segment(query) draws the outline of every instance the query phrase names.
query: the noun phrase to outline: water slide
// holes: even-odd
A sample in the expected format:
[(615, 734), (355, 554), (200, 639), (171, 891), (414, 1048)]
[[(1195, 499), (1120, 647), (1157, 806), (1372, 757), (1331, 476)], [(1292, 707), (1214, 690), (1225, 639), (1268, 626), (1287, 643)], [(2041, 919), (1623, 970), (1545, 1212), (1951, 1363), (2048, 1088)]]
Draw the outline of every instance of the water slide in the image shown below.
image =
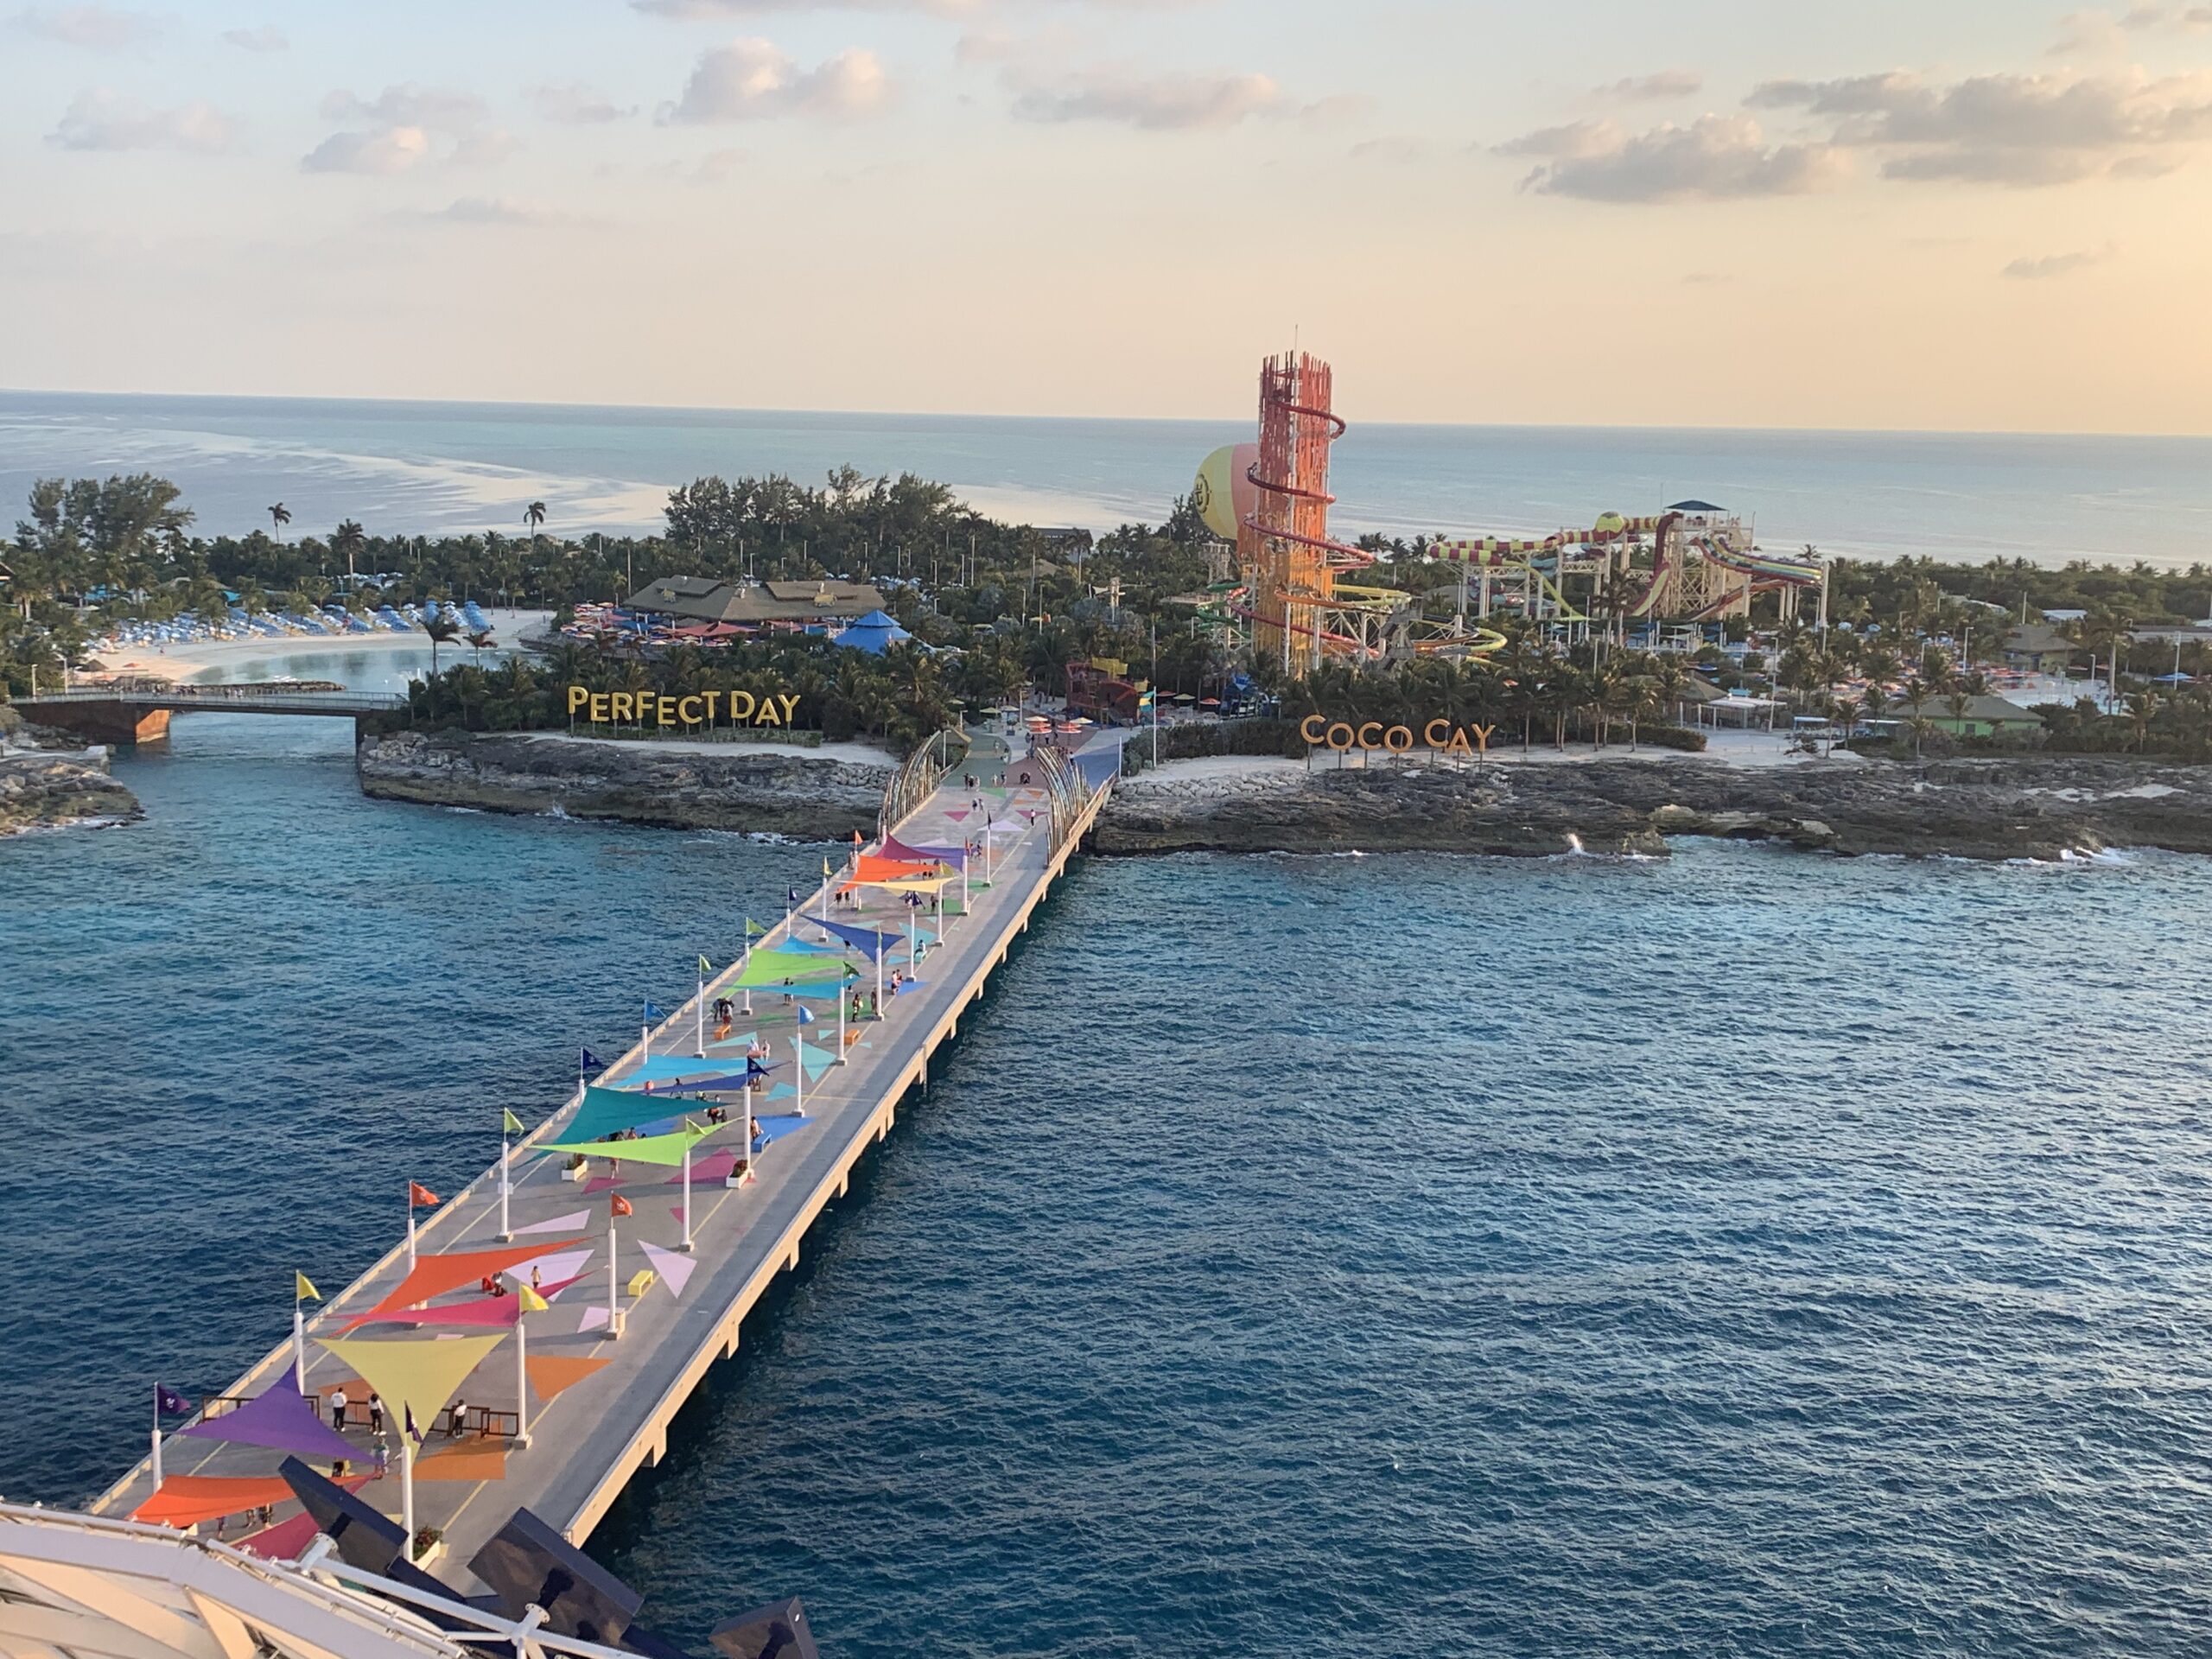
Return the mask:
[(1662, 516), (1654, 524), (1655, 541), (1654, 566), (1651, 581), (1644, 594), (1627, 613), (1629, 619), (1644, 620), (1651, 620), (1659, 600), (1669, 586), (1666, 580), (1674, 530), (1682, 516), (1677, 512), (1669, 512)]
[(1774, 556), (1755, 548), (1738, 553), (1707, 539), (1695, 543), (1705, 558), (1723, 567), (1777, 584), (1816, 586), (1823, 581), (1824, 568), (1820, 563)]

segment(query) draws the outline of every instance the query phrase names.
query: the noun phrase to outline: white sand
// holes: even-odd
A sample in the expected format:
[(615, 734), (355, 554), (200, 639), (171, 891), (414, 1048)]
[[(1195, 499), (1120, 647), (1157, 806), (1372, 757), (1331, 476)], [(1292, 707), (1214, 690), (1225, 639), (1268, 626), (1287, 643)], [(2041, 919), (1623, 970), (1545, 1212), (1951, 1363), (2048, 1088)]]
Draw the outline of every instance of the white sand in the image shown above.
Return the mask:
[[(321, 636), (308, 634), (201, 641), (172, 645), (159, 653), (146, 646), (131, 646), (102, 654), (99, 659), (111, 672), (182, 682), (207, 671), (295, 656), (429, 651), (431, 640), (417, 629), (404, 632)], [(512, 647), (524, 632), (535, 630), (550, 619), (550, 612), (486, 610), (485, 615), (493, 622), (497, 646)], [(458, 637), (439, 647), (441, 669), (469, 658), (469, 647)]]

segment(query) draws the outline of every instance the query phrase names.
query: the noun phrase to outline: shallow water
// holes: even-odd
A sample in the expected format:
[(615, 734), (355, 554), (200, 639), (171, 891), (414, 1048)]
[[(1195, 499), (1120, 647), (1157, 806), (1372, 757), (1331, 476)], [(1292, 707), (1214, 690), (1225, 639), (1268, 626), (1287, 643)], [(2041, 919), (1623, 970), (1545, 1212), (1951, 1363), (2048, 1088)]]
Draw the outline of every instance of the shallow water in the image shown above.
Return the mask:
[[(1025, 942), (933, 1083), (682, 1424), (670, 1464), (634, 1489), (594, 1546), (648, 1591), (655, 1623), (687, 1631), (771, 1593), (801, 1593), (832, 1654), (1935, 1652), (2200, 1652), (2212, 1638), (2212, 1302), (2200, 945), (2212, 864), (2144, 855), (2057, 868), (1833, 861), (1694, 842), (1669, 861), (1193, 858), (1085, 861)], [(667, 1002), (816, 856), (805, 847), (385, 805), (354, 791), (343, 723), (184, 716), (170, 753), (122, 762), (146, 823), (0, 843), (0, 1152), (13, 1176), (0, 1491), (80, 1499), (139, 1454), (150, 1384), (216, 1388), (283, 1335), (292, 1270), (342, 1283), (403, 1225), (403, 1183), (465, 1180), (495, 1152), (499, 1107), (542, 1113), (563, 1092), (576, 1043), (620, 1047), (645, 994)]]

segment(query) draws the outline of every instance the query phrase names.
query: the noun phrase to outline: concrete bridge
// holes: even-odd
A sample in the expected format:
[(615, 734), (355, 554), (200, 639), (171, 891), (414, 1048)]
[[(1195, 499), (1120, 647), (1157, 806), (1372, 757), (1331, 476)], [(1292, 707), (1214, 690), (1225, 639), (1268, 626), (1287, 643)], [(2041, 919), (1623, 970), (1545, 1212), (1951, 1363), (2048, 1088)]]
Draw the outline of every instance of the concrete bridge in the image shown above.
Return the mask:
[(140, 683), (128, 685), (90, 687), (16, 698), (13, 705), (35, 723), (69, 730), (92, 742), (124, 746), (165, 741), (173, 714), (203, 710), (298, 716), (359, 718), (405, 709), (404, 695), (355, 693), (329, 687), (240, 683), (197, 685)]
[[(796, 1097), (777, 1121), (790, 1135), (750, 1157), (750, 1173), (672, 1183), (669, 1169), (623, 1166), (624, 1205), (610, 1205), (616, 1174), (575, 1185), (586, 1173), (539, 1154), (584, 1106), (581, 1088), (420, 1227), (421, 1259), (542, 1236), (550, 1274), (546, 1304), (512, 1314), (512, 1334), (465, 1382), (466, 1426), (433, 1413), (419, 1455), (404, 1439), (361, 1496), (381, 1510), (412, 1519), (431, 1548), (423, 1559), (454, 1586), (475, 1592), (466, 1565), (518, 1505), (528, 1507), (574, 1542), (582, 1543), (638, 1470), (669, 1455), (671, 1424), (715, 1365), (736, 1353), (746, 1318), (781, 1274), (798, 1266), (809, 1234), (826, 1209), (847, 1192), (855, 1166), (925, 1095), (935, 1053), (956, 1037), (1073, 857), (1112, 790), (1108, 767), (1040, 750), (1001, 760), (995, 738), (959, 753), (929, 747), (910, 760), (886, 795), (882, 827), (912, 848), (986, 842), (991, 850), (950, 887), (918, 977), (861, 1022), (826, 1012), (804, 1023), (789, 995), (735, 986), (747, 957), (703, 980), (696, 995), (607, 1069), (603, 1081), (620, 1089), (657, 1058), (722, 1055), (710, 1065), (738, 1066), (755, 1045), (774, 1058)], [(336, 1355), (282, 1343), (224, 1392), (237, 1400), (289, 1383), (301, 1351), (306, 1390), (319, 1400), (346, 1385), (363, 1467), (375, 1469), (359, 1415), (366, 1388)], [(306, 1338), (338, 1334), (397, 1292), (411, 1269), (410, 1246), (399, 1243), (305, 1322)], [(164, 1477), (268, 1476), (277, 1453), (201, 1439), (170, 1439)], [(915, 919), (902, 892), (877, 886), (836, 909), (837, 922), (891, 939)], [(155, 1494), (156, 1471), (150, 1459), (134, 1466), (90, 1506), (96, 1516), (128, 1516)], [(753, 944), (756, 950), (815, 948), (821, 889)], [(708, 1047), (709, 1009), (720, 996), (744, 1000), (738, 1036)], [(742, 906), (718, 894), (700, 919), (724, 932)], [(957, 772), (977, 773), (991, 803), (982, 811)], [(671, 1116), (701, 1107), (701, 1097), (672, 1095)]]

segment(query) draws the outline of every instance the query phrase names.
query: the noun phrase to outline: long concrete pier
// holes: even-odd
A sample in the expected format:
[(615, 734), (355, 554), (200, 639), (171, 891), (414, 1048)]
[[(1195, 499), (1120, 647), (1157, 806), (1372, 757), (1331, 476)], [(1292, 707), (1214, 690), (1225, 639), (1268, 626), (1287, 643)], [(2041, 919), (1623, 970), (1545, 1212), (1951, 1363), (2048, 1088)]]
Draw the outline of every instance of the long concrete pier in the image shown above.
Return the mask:
[[(610, 1222), (610, 1196), (562, 1178), (563, 1159), (536, 1154), (532, 1147), (560, 1141), (575, 1098), (518, 1143), (509, 1157), (509, 1227), (568, 1256), (589, 1249), (589, 1262), (544, 1312), (520, 1315), (529, 1359), (607, 1361), (543, 1400), (525, 1387), (512, 1335), (490, 1352), (458, 1396), (502, 1427), (527, 1402), (527, 1444), (509, 1433), (432, 1434), (413, 1462), (416, 1523), (442, 1535), (429, 1563), (458, 1590), (475, 1590), (464, 1565), (518, 1507), (526, 1507), (582, 1544), (639, 1469), (666, 1456), (671, 1423), (715, 1363), (736, 1353), (743, 1321), (781, 1273), (798, 1266), (806, 1236), (870, 1147), (888, 1136), (908, 1092), (926, 1084), (931, 1055), (952, 1037), (1065, 869), (1109, 791), (1042, 787), (1048, 761), (1010, 761), (1005, 787), (976, 811), (957, 772), (914, 806), (911, 776), (887, 827), (907, 845), (962, 845), (982, 831), (986, 811), (1014, 828), (995, 836), (988, 885), (979, 860), (969, 871), (967, 913), (957, 914), (962, 884), (950, 883), (940, 941), (921, 958), (918, 985), (885, 1002), (882, 1019), (857, 1023), (843, 1059), (804, 1082), (804, 1122), (753, 1159), (754, 1179), (736, 1188), (694, 1181), (690, 1195), (693, 1270), (679, 1293), (658, 1281), (633, 1300), (626, 1281), (647, 1262), (639, 1243), (676, 1250), (683, 1236), (677, 1171), (624, 1164), (618, 1185), (634, 1213)], [(346, 1320), (381, 1301), (409, 1273), (404, 1239), (309, 1321), (308, 1390), (320, 1399), (341, 1382), (358, 1408), (367, 1390), (315, 1337), (346, 1334)], [(500, 1241), (500, 1183), (495, 1165), (419, 1227), (422, 1255), (490, 1249)], [(803, 1027), (780, 992), (755, 988), (734, 1033), (757, 1033), (780, 1064), (773, 1077), (796, 1083), (792, 1034), (824, 1054), (837, 1048), (836, 1003), (813, 1000), (814, 1023)], [(280, 1459), (269, 1450), (172, 1435), (164, 1446), (163, 1475), (268, 1476)], [(652, 1056), (690, 1056), (697, 1051), (698, 1005), (690, 1001), (607, 1070), (604, 1081), (618, 1086)], [(154, 1491), (150, 1458), (142, 1461), (90, 1506), (96, 1514), (129, 1515)], [(862, 897), (862, 908), (839, 908), (833, 918), (898, 931), (912, 913), (900, 893)], [(295, 1361), (289, 1338), (226, 1392), (236, 1399), (283, 1382)], [(386, 1471), (362, 1489), (365, 1498), (397, 1519), (402, 1504), (396, 1440)], [(618, 1338), (594, 1325), (608, 1302), (609, 1226), (615, 1230), (623, 1329)], [(707, 985), (704, 998), (738, 997), (735, 963)], [(582, 1224), (538, 1236), (524, 1230), (581, 1211)], [(377, 1447), (365, 1428), (348, 1428), (366, 1467)], [(741, 1138), (734, 1128), (701, 1143), (701, 1158)], [(789, 1114), (794, 1102), (784, 1097), (756, 1112)], [(785, 944), (788, 925), (779, 925), (760, 945)], [(853, 985), (873, 992), (874, 969)], [(232, 1541), (253, 1529), (232, 1520)], [(821, 938), (800, 919), (798, 938)]]

